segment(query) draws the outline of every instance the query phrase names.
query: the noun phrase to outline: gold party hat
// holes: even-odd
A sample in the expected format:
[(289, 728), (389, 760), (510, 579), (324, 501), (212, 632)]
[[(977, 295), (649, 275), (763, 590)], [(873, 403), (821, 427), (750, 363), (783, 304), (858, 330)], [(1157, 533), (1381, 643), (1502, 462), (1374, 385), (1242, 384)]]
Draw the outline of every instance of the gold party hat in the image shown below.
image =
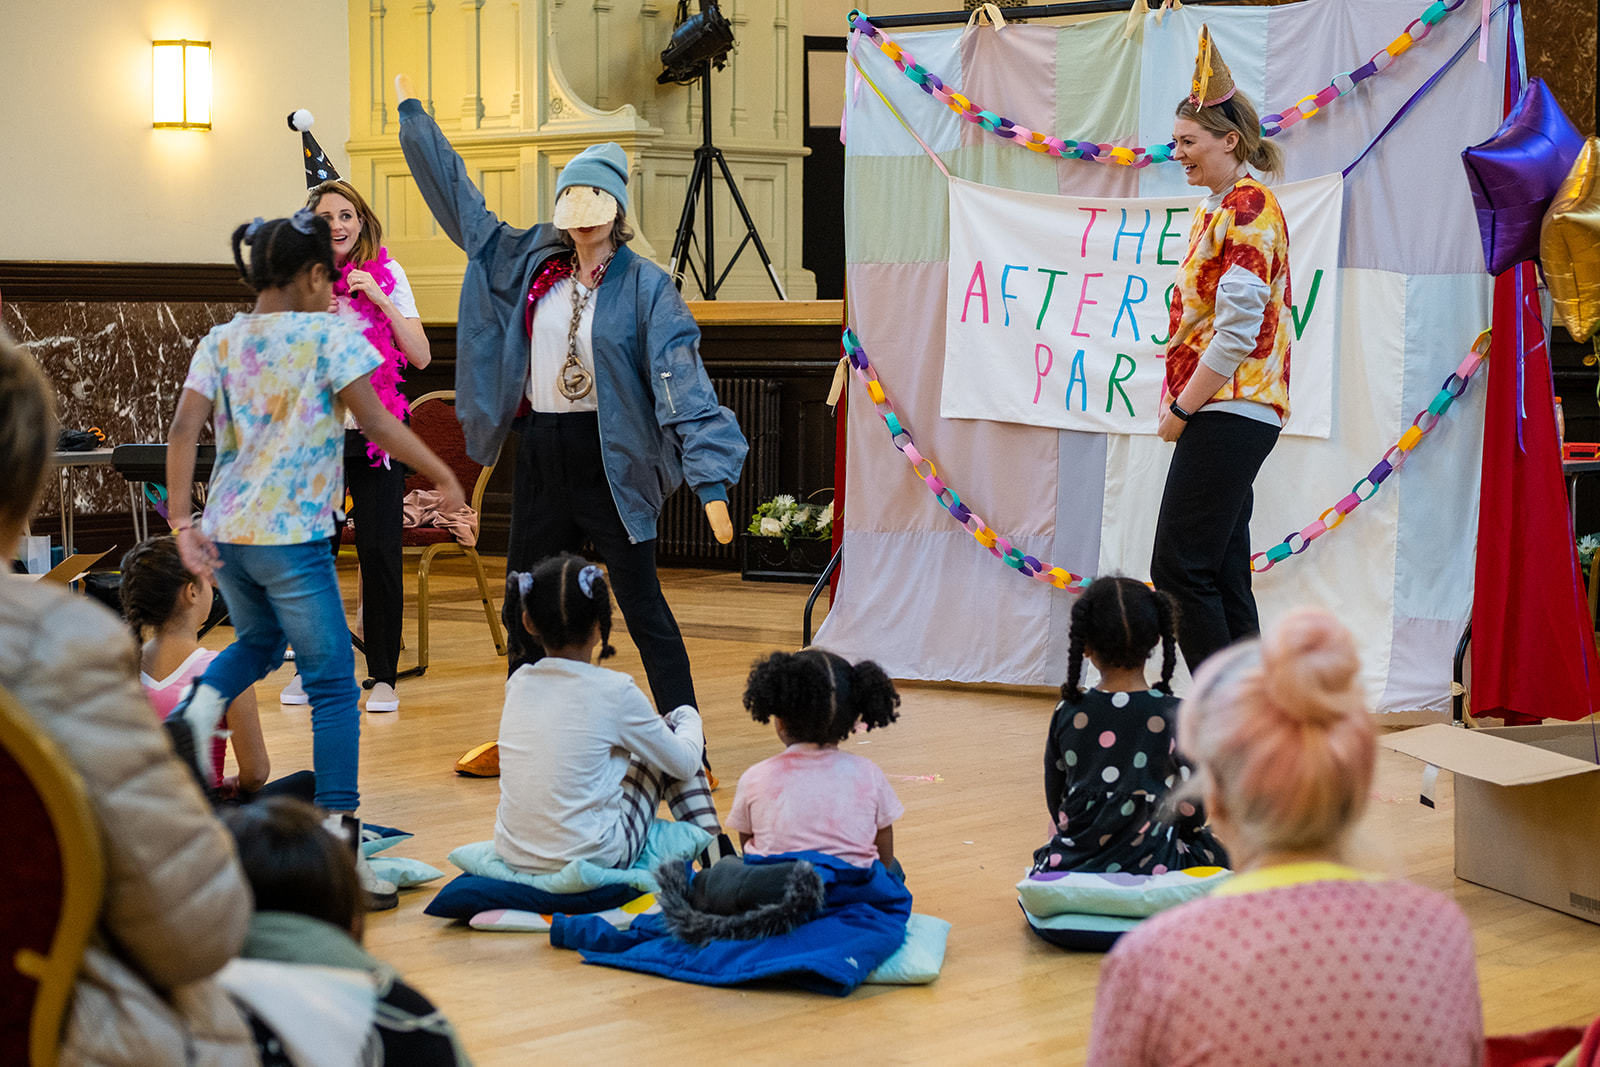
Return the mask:
[(1190, 101), (1195, 108), (1216, 106), (1231, 98), (1236, 93), (1236, 87), (1228, 67), (1215, 48), (1207, 26), (1203, 24), (1200, 34)]

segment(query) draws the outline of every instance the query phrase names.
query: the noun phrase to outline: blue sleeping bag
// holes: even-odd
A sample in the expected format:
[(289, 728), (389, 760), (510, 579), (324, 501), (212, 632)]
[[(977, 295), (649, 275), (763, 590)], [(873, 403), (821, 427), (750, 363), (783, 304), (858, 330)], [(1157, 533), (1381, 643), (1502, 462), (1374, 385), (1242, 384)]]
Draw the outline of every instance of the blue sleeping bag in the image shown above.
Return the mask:
[(903, 945), (912, 902), (910, 893), (877, 862), (865, 869), (819, 852), (805, 851), (763, 857), (745, 856), (746, 864), (804, 859), (811, 863), (824, 884), (824, 904), (817, 917), (784, 934), (760, 939), (715, 941), (698, 948), (672, 937), (660, 915), (641, 916), (624, 932), (595, 916), (555, 915), (549, 937), (552, 946), (578, 950), (586, 962), (642, 972), (679, 980), (721, 987), (774, 978), (810, 990), (844, 997)]

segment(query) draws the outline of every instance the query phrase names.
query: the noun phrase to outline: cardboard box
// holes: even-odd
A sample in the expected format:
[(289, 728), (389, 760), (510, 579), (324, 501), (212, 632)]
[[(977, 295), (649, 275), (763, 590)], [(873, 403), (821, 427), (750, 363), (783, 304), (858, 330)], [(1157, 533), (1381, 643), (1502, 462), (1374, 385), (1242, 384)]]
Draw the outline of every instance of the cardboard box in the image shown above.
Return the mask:
[(1469, 730), (1439, 723), (1384, 737), (1382, 745), (1455, 774), (1455, 876), (1593, 922), (1600, 923), (1600, 773), (1600, 726), (1582, 723)]
[(67, 557), (60, 563), (45, 573), (33, 576), (37, 581), (52, 582), (64, 585), (70, 585), (84, 575), (111, 550), (110, 549), (94, 554), (79, 553)]

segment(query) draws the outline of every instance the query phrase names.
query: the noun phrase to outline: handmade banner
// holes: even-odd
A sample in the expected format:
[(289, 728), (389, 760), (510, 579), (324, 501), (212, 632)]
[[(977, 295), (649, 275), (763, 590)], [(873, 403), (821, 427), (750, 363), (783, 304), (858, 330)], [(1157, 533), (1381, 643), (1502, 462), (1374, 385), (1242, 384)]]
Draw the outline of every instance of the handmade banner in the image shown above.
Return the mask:
[[(1336, 312), (1337, 351), (1326, 385), (1313, 389), (1302, 374), (1304, 339), (1296, 345), (1292, 387), (1299, 412), (1328, 396), (1335, 414), (1326, 437), (1285, 436), (1256, 480), (1251, 550), (1265, 553), (1352, 492), (1365, 501), (1330, 533), (1253, 582), (1265, 626), (1304, 603), (1326, 605), (1358, 635), (1365, 683), (1374, 709), (1395, 713), (1449, 709), (1451, 658), (1472, 609), (1485, 389), (1469, 388), (1378, 492), (1367, 475), (1427, 407), (1489, 319), (1491, 290), (1460, 152), (1492, 135), (1504, 115), (1506, 21), (1515, 8), (1494, 8), (1488, 63), (1451, 59), (1474, 42), (1478, 22), (1431, 8), (1397, 40), (1398, 19), (1416, 16), (1425, 0), (1321, 0), (1268, 6), (1194, 5), (1147, 17), (1131, 37), (1125, 12), (1053, 26), (895, 31), (898, 56), (858, 39), (846, 103), (846, 252), (850, 326), (897, 418), (890, 425), (870, 386), (851, 384), (843, 565), (837, 593), (816, 642), (851, 658), (873, 658), (894, 677), (1059, 685), (1068, 659), (1072, 593), (1026, 576), (1028, 556), (1074, 575), (1122, 573), (1144, 580), (1171, 446), (1148, 434), (1071, 432), (1052, 426), (940, 416), (947, 393), (947, 315), (964, 296), (974, 264), (952, 268), (952, 185), (929, 151), (956, 177), (1019, 196), (1112, 198), (1119, 208), (1166, 196), (1192, 208), (1206, 192), (1186, 184), (1181, 168), (1116, 146), (1163, 146), (1172, 139), (1174, 109), (1187, 94), (1200, 27), (1206, 23), (1245, 97), (1287, 118), (1271, 141), (1284, 151), (1284, 184), (1346, 170), (1336, 267), (1310, 305), (1313, 272), (1294, 262), (1293, 298), (1308, 327)], [(972, 515), (1018, 553), (1000, 560), (961, 520)], [(1103, 310), (1114, 327), (1122, 289), (1100, 296), (1091, 284), (1084, 321)], [(999, 278), (985, 263), (991, 329), (1005, 330)], [(1093, 382), (1085, 343), (1087, 409), (1105, 415), (1107, 378)], [(1031, 344), (1022, 351), (1022, 400), (1032, 409), (1036, 371)], [(1075, 316), (1083, 279), (1058, 276), (1052, 302), (1070, 295)], [(1036, 322), (1015, 297), (1006, 301), (1018, 338)], [(1069, 379), (1077, 345), (1053, 351), (1052, 373)], [(1009, 294), (1049, 278), (1013, 270), (1003, 283)], [(1078, 227), (1035, 242), (1066, 256)], [(1074, 271), (1073, 264), (1006, 256), (999, 263)], [(1166, 218), (1153, 215), (1144, 251), (1147, 265)], [(1150, 276), (1149, 304), (1159, 304), (1171, 277)], [(1042, 229), (989, 222), (997, 239)], [(1139, 333), (1164, 335), (1162, 319), (1139, 315)], [(1303, 255), (1307, 237), (1291, 214), (1291, 248)], [(1097, 216), (1114, 237), (1121, 213)], [(1137, 238), (1124, 237), (1119, 260), (1136, 253)], [(1163, 258), (1182, 255), (1169, 236)]]
[[(1025, 193), (952, 178), (944, 371), (940, 413), (945, 418), (971, 418), (1115, 434), (1155, 434), (1160, 404), (1172, 282), (1185, 253), (1199, 197), (1116, 199)], [(1339, 174), (1274, 187), (1290, 232), (1292, 346), (1288, 434), (1327, 438), (1331, 432), (1343, 184)]]

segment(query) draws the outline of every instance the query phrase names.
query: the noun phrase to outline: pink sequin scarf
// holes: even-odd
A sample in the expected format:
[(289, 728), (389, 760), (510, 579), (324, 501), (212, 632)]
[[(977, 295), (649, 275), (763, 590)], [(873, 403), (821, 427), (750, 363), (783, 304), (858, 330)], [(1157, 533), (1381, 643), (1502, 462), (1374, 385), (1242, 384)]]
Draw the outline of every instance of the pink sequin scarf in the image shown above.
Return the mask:
[[(351, 293), (348, 282), (349, 271), (360, 268), (370, 274), (385, 294), (392, 294), (397, 282), (389, 268), (391, 261), (385, 248), (380, 248), (377, 257), (364, 263), (346, 262), (332, 288), (336, 296), (348, 298), (351, 306), (366, 324), (362, 332), (384, 360), (371, 374), (371, 383), (384, 407), (398, 419), (405, 420), (409, 412), (409, 403), (399, 389), (403, 382), (402, 371), (408, 364), (405, 354), (396, 346), (392, 323), (379, 307), (363, 293)], [(372, 466), (385, 465), (389, 457), (382, 449), (369, 441), (367, 450)]]

